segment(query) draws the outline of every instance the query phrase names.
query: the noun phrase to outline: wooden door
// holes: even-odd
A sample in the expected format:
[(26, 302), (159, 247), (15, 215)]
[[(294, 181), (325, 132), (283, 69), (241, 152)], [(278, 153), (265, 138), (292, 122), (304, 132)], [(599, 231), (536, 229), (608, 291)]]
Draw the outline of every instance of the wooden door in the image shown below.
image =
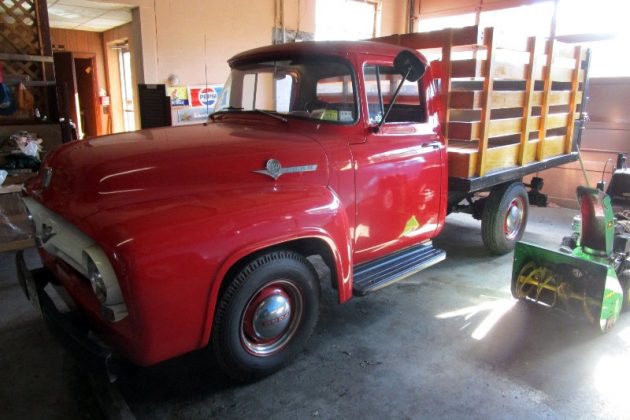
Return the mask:
[(80, 127), (78, 96), (74, 60), (74, 56), (72, 52), (54, 52), (54, 62), (59, 110), (60, 119), (71, 120), (77, 126), (77, 132), (81, 132)]
[(75, 58), (75, 67), (77, 87), (77, 91), (79, 98), (79, 109), (81, 121), (84, 136), (96, 136), (100, 134), (100, 122), (98, 98), (98, 90), (94, 57), (89, 58)]

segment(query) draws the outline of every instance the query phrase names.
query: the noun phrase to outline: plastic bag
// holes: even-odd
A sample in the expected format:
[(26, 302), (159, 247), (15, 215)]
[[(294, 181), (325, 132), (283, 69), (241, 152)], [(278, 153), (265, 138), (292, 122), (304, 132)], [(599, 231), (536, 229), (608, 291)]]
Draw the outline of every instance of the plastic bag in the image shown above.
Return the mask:
[(8, 172), (4, 170), (0, 170), (0, 187), (4, 182), (8, 174)]
[(33, 238), (35, 233), (31, 221), (28, 219), (25, 207), (18, 193), (7, 193), (5, 194), (0, 194), (0, 243), (7, 243), (26, 239)]
[(39, 146), (36, 142), (32, 141), (30, 141), (23, 147), (22, 152), (26, 155), (38, 158), (39, 152)]

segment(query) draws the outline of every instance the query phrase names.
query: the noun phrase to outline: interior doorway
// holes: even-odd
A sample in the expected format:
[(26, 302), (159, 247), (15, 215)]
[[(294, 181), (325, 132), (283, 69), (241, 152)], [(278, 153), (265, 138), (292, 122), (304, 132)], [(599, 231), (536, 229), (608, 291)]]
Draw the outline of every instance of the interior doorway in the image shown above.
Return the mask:
[(99, 133), (98, 126), (99, 122), (98, 109), (98, 91), (95, 68), (95, 60), (93, 56), (89, 58), (75, 58), (74, 60), (77, 85), (77, 91), (79, 99), (79, 113), (80, 125), (83, 137), (90, 136), (97, 136)]
[(74, 61), (74, 54), (71, 52), (54, 52), (54, 65), (56, 84), (59, 115), (63, 128), (62, 133), (64, 143), (76, 139), (79, 137), (80, 126), (79, 113), (79, 108)]
[(123, 115), (123, 123), (125, 131), (132, 131), (136, 130), (134, 100), (134, 95), (132, 78), (131, 55), (128, 45), (126, 44), (118, 47), (118, 54), (121, 90), (122, 107)]
[(54, 52), (54, 61), (60, 117), (68, 124), (69, 132), (65, 134), (65, 140), (79, 139), (102, 134), (100, 127), (101, 120), (99, 111), (98, 84), (96, 73), (94, 54), (65, 52)]

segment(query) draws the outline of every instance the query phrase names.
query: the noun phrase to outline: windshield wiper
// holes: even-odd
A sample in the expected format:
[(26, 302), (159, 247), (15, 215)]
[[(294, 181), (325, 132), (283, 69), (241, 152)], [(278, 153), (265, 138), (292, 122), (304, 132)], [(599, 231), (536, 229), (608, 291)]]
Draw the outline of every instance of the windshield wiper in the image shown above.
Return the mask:
[(279, 120), (286, 123), (288, 120), (288, 119), (284, 117), (273, 112), (255, 108), (250, 111), (255, 112), (270, 116)]
[(245, 108), (239, 107), (227, 106), (229, 107), (222, 108), (214, 113), (210, 114), (209, 117), (210, 120), (214, 121), (215, 114), (228, 111), (241, 111)]

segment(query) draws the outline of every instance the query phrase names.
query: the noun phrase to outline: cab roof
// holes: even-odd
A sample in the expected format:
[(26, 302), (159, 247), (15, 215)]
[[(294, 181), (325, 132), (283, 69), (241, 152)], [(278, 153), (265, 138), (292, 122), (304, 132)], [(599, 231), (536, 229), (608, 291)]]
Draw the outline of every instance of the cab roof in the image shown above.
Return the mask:
[(345, 56), (351, 54), (369, 54), (395, 57), (401, 51), (407, 49), (401, 46), (377, 42), (367, 41), (308, 41), (304, 42), (290, 43), (267, 46), (249, 50), (239, 53), (228, 60), (230, 66), (237, 62), (261, 57), (278, 55), (309, 54), (321, 54)]

